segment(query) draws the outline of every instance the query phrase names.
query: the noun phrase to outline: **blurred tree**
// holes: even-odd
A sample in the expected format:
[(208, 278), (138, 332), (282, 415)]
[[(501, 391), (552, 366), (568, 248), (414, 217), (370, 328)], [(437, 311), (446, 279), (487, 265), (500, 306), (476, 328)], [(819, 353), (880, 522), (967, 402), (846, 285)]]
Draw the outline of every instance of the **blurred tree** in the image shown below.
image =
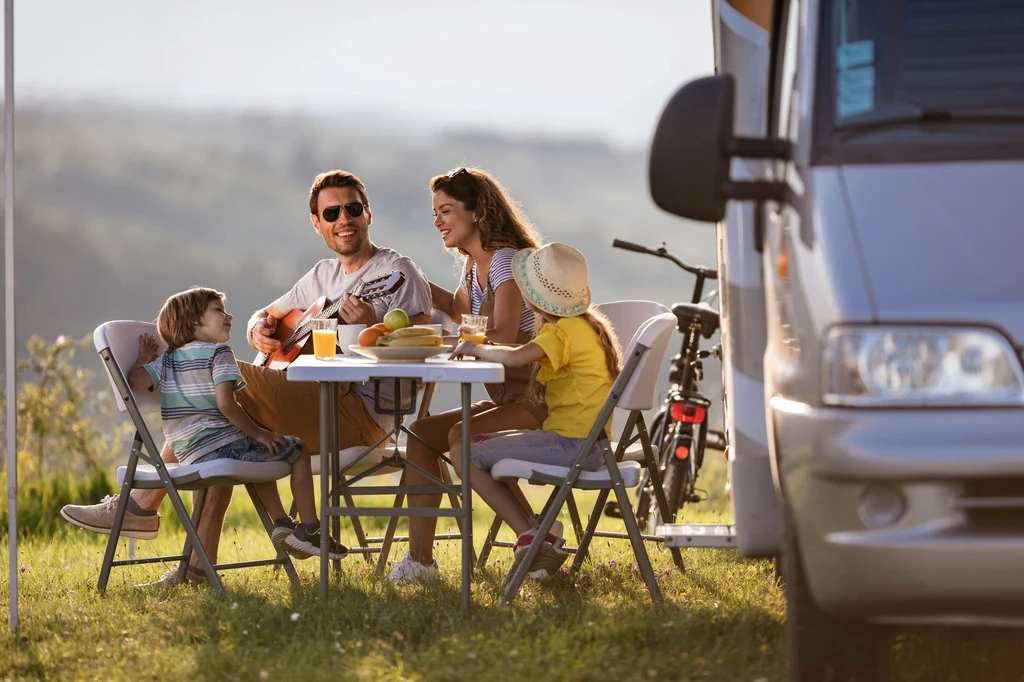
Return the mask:
[(100, 425), (110, 413), (111, 401), (101, 394), (110, 392), (108, 387), (97, 392), (94, 374), (77, 366), (74, 362), (76, 352), (91, 345), (90, 336), (77, 341), (62, 335), (52, 345), (36, 335), (27, 341), (28, 358), (17, 362), (19, 392), (17, 408), (18, 423), (19, 471), (42, 480), (45, 476), (90, 473), (104, 468), (114, 456), (117, 447), (131, 428), (125, 423), (105, 431)]

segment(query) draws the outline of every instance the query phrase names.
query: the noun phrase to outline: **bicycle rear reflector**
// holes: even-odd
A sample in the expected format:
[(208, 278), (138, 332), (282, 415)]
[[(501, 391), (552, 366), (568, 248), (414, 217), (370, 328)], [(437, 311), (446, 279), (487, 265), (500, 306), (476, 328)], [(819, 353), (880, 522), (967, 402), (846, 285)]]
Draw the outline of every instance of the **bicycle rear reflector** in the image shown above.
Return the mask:
[(689, 449), (685, 446), (678, 446), (675, 450), (675, 457), (680, 460), (684, 460), (688, 458), (689, 454)]
[(686, 403), (673, 403), (670, 408), (670, 415), (674, 421), (689, 424), (698, 424), (703, 423), (706, 417), (706, 407), (704, 406)]

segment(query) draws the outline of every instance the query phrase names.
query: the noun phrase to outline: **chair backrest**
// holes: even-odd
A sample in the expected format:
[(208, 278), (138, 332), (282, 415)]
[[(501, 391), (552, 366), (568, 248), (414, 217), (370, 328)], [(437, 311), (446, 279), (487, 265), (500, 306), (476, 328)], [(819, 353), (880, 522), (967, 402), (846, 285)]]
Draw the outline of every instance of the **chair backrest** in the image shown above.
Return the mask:
[(437, 308), (432, 308), (431, 315), (431, 323), (436, 324), (441, 324), (443, 328), (443, 333), (446, 335), (454, 333), (455, 326), (453, 321), (447, 312)]
[(670, 312), (656, 315), (643, 323), (634, 335), (623, 355), (624, 366), (629, 360), (637, 346), (647, 347), (622, 391), (617, 407), (629, 410), (649, 410), (654, 407), (656, 400), (656, 387), (658, 377), (671, 335), (677, 324), (677, 318)]
[[(145, 333), (156, 335), (162, 351), (167, 347), (159, 337), (156, 324), (148, 322), (120, 320), (105, 323), (96, 328), (93, 335), (94, 342), (97, 352), (101, 354), (108, 349), (115, 366), (127, 382), (128, 374), (134, 366), (138, 356), (140, 342), (138, 337)], [(133, 395), (141, 413), (160, 411), (160, 392), (148, 392)], [(108, 374), (119, 411), (123, 412), (127, 409), (120, 390), (117, 386), (111, 373), (111, 367), (104, 361), (104, 366)]]
[(607, 317), (619, 342), (620, 347), (624, 350), (639, 328), (650, 319), (658, 315), (672, 312), (668, 307), (658, 302), (646, 300), (623, 300), (596, 304), (594, 307)]

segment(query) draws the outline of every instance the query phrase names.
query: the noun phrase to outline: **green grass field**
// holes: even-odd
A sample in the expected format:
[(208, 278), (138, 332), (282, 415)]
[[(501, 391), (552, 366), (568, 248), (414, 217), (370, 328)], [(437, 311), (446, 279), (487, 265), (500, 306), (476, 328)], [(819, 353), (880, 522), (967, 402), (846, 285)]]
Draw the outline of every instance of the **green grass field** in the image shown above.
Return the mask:
[[(356, 555), (345, 559), (340, 579), (333, 581), (327, 606), (318, 601), (318, 560), (296, 563), (303, 585), (293, 594), (284, 572), (266, 567), (224, 572), (227, 598), (220, 598), (212, 589), (183, 587), (161, 592), (140, 591), (133, 584), (157, 578), (165, 568), (161, 564), (114, 569), (105, 597), (94, 590), (106, 538), (72, 528), (62, 537), (24, 540), (20, 547), (20, 632), (0, 642), (0, 679), (117, 679), (203, 680), (330, 679), (353, 680), (784, 680), (784, 601), (768, 561), (739, 560), (731, 550), (688, 550), (685, 574), (673, 568), (669, 552), (653, 547), (650, 553), (666, 603), (653, 607), (625, 541), (595, 541), (592, 559), (577, 576), (560, 575), (545, 583), (528, 582), (512, 607), (500, 606), (501, 580), (512, 559), (508, 549), (495, 548), (488, 566), (473, 577), (473, 612), (466, 617), (460, 609), (459, 544), (439, 542), (437, 556), (444, 578), (429, 584), (395, 587), (374, 576), (369, 565)], [(896, 635), (893, 643), (894, 679), (911, 681), (1024, 680), (1018, 671), (1020, 637), (913, 631)], [(270, 556), (268, 540), (255, 526), (251, 504), (236, 493), (221, 548), (221, 562)], [(707, 487), (720, 495), (698, 506), (689, 521), (723, 522), (722, 464), (711, 461)], [(168, 524), (156, 542), (138, 542), (136, 553), (141, 557), (179, 550), (183, 535)], [(477, 503), (474, 526), (478, 549), (491, 517)], [(5, 610), (9, 591), (5, 573), (2, 591)], [(602, 525), (614, 529), (619, 522), (607, 518)], [(393, 559), (405, 550), (397, 544)]]

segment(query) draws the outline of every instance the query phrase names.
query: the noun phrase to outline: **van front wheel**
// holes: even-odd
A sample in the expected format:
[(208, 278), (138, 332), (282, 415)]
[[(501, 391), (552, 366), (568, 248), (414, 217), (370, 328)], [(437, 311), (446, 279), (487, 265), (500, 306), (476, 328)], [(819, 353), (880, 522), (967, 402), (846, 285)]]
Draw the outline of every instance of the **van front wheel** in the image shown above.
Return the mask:
[(889, 680), (888, 639), (883, 629), (860, 622), (842, 620), (826, 613), (817, 606), (809, 589), (792, 523), (786, 517), (783, 524), (783, 560), (784, 590), (787, 609), (786, 628), (788, 671), (788, 682), (819, 682), (826, 680), (837, 682), (884, 682)]

